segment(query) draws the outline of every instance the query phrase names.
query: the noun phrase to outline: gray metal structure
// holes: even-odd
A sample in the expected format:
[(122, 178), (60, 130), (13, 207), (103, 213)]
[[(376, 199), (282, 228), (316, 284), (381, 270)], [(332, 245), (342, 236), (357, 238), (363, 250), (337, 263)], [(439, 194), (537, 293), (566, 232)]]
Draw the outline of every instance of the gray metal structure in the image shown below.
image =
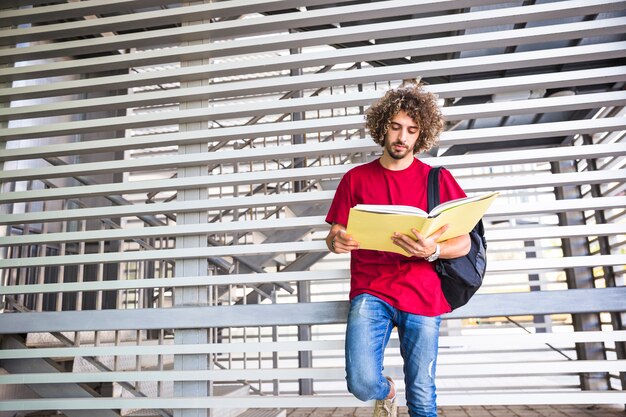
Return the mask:
[[(328, 228), (323, 219), (339, 179), (348, 169), (377, 157), (381, 151), (363, 129), (363, 114), (369, 103), (406, 80), (421, 79), (440, 98), (447, 124), (438, 148), (418, 157), (451, 170), (469, 194), (497, 189), (502, 193), (485, 218), (489, 248), (488, 276), (473, 302), (445, 317), (438, 369), (440, 405), (507, 404), (626, 404), (626, 289), (624, 285), (626, 258), (626, 0), (507, 1), (495, 0), (349, 1), (246, 0), (175, 2), (164, 0), (3, 0), (0, 11), (0, 417), (29, 412), (83, 416), (283, 416), (281, 408), (367, 406), (346, 392), (343, 365), (343, 339), (349, 283), (348, 257), (328, 253), (323, 240)], [(384, 368), (403, 385), (397, 335), (392, 336)]]

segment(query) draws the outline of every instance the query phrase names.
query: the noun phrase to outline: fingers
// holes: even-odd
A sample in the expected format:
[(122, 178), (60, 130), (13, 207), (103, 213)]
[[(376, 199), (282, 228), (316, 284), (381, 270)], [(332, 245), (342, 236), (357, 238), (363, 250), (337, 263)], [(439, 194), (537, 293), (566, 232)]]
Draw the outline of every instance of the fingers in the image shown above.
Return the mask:
[(392, 237), (393, 243), (403, 249), (408, 255), (423, 258), (430, 256), (434, 251), (436, 247), (438, 238), (448, 229), (448, 225), (445, 225), (427, 238), (420, 234), (416, 229), (412, 229), (412, 232), (416, 239), (414, 239), (404, 234), (396, 232)]
[(340, 229), (333, 239), (331, 245), (335, 253), (348, 253), (355, 249), (359, 249), (359, 245), (351, 236), (346, 233), (345, 229)]
[(449, 227), (447, 224), (443, 226), (435, 232), (428, 237), (431, 238), (435, 241), (437, 241), (441, 235), (447, 231)]
[[(422, 256), (419, 254), (423, 253), (423, 247), (419, 240), (414, 240), (408, 236), (401, 233), (396, 232), (391, 238), (393, 243), (401, 248), (410, 256)], [(417, 232), (418, 239), (422, 238)], [(414, 229), (413, 234), (417, 233)]]

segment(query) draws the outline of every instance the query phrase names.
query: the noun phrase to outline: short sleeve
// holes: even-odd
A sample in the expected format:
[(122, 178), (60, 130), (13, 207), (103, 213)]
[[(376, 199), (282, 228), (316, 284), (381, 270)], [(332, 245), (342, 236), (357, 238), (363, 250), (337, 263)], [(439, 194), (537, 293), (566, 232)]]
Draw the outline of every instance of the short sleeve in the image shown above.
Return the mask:
[(440, 172), (439, 182), (440, 180), (440, 201), (441, 203), (460, 198), (467, 197), (464, 191), (449, 171), (443, 168)]
[(342, 179), (339, 184), (336, 191), (328, 213), (326, 217), (326, 222), (330, 224), (337, 223), (344, 225), (347, 225), (349, 215), (349, 211), (352, 206), (352, 194), (350, 184), (350, 176), (348, 172)]

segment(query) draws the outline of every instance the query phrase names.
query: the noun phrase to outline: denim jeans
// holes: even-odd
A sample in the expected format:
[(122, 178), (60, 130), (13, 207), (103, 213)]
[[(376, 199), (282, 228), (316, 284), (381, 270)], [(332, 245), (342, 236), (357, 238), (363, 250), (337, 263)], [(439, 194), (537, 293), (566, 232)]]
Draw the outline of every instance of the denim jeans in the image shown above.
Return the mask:
[(404, 368), (407, 406), (411, 417), (436, 417), (437, 413), (436, 405), (435, 376), (439, 329), (441, 318), (416, 315), (398, 310), (379, 298), (368, 294), (360, 294), (351, 301), (346, 334), (346, 378), (349, 391), (360, 400), (385, 399), (390, 391), (390, 384), (382, 374), (384, 352), (394, 325), (398, 328), (401, 354), (404, 362)]

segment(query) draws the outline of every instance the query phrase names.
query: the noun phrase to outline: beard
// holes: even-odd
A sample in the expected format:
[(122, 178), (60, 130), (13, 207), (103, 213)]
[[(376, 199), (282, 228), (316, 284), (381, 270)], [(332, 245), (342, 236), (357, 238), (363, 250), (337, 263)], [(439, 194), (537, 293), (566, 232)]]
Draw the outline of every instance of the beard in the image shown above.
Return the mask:
[(412, 149), (407, 146), (407, 145), (403, 143), (398, 141), (390, 143), (387, 141), (385, 141), (385, 148), (389, 156), (396, 160), (400, 160), (405, 158), (409, 153), (412, 154)]

